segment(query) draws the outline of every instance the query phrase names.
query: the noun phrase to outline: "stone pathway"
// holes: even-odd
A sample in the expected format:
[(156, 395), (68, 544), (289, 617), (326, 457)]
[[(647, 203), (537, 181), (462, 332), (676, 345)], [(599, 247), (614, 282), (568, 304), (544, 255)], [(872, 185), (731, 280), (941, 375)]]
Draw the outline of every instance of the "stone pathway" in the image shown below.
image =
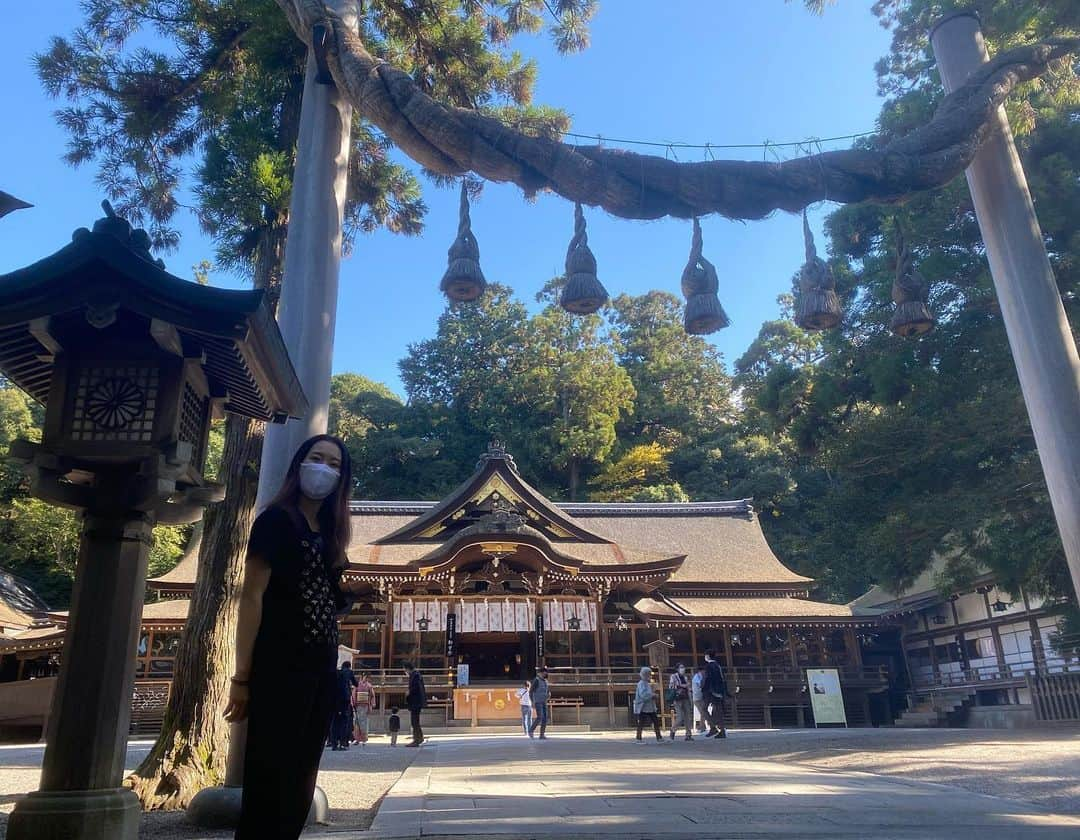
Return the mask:
[[(722, 838), (938, 838), (984, 840), (1080, 837), (1080, 731), (977, 732), (969, 730), (739, 730), (726, 740), (634, 744), (627, 733), (558, 734), (541, 743), (518, 736), (439, 736), (419, 750), (391, 749), (380, 739), (364, 750), (325, 754), (319, 780), (331, 802), (334, 825), (309, 828), (302, 837), (344, 840), (480, 837), (484, 840), (612, 840), (670, 840)], [(0, 840), (4, 837), (5, 817), (19, 795), (36, 787), (42, 751), (40, 745), (0, 747)], [(227, 840), (232, 832), (205, 831), (186, 824), (181, 813), (146, 813), (139, 836), (156, 840)], [(136, 763), (150, 746), (147, 742), (130, 744), (129, 765)], [(372, 825), (372, 810), (385, 792), (386, 796)]]
[(859, 772), (823, 770), (769, 760), (723, 756), (728, 743), (708, 741), (633, 744), (624, 736), (595, 735), (550, 737), (546, 742), (501, 738), (442, 739), (428, 745), (388, 793), (369, 832), (333, 833), (338, 837), (395, 838), (497, 836), (520, 838), (559, 837), (684, 838), (809, 837), (940, 838), (978, 831), (979, 840), (1080, 837), (1080, 817), (1052, 814), (1035, 806), (936, 785)]

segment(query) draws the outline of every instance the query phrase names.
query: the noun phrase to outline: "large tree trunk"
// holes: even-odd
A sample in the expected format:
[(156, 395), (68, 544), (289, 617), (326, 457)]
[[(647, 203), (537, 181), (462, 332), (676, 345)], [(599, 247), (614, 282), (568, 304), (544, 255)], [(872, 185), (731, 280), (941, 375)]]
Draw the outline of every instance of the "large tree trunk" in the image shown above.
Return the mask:
[(178, 652), (173, 686), (160, 735), (148, 756), (125, 782), (139, 797), (145, 809), (184, 809), (195, 793), (207, 786), (223, 782), (230, 728), (221, 715), (228, 696), (228, 681), (234, 662), (233, 642), (235, 631), (236, 603), (242, 578), (242, 564), (253, 515), (264, 423), (235, 415), (228, 416), (221, 474), (229, 487), (225, 501), (208, 509), (190, 611)]
[(577, 501), (580, 481), (580, 460), (576, 457), (571, 457), (569, 464), (569, 500), (572, 502)]
[[(236, 613), (247, 541), (253, 517), (265, 423), (230, 414), (227, 418), (219, 480), (228, 487), (225, 501), (207, 508), (197, 574), (189, 614), (178, 650), (173, 683), (162, 730), (151, 752), (124, 783), (139, 796), (144, 809), (182, 810), (201, 788), (223, 783), (229, 742), (229, 725), (223, 718), (233, 666)], [(273, 301), (280, 283), (286, 227), (282, 224), (268, 226), (263, 232), (255, 256), (255, 287), (266, 288)]]

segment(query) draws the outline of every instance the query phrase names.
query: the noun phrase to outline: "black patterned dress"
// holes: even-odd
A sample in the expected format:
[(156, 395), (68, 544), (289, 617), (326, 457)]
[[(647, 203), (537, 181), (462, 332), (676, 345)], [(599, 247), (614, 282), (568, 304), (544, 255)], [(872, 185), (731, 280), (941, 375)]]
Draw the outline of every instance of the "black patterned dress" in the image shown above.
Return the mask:
[(321, 535), (309, 529), (303, 516), (272, 507), (256, 518), (249, 542), (249, 554), (259, 556), (271, 566), (271, 576), (263, 598), (262, 615), (253, 655), (241, 818), (235, 837), (239, 840), (296, 840), (303, 828), (312, 800), (319, 765), (335, 708), (336, 670), (338, 641), (337, 612), (343, 603), (339, 583), (341, 575), (326, 562)]

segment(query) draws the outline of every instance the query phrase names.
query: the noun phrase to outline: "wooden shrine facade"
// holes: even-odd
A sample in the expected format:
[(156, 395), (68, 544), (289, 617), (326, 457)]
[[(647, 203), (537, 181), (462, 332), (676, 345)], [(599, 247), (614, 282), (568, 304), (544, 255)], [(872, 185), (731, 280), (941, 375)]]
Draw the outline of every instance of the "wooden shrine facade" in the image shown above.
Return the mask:
[(648, 642), (663, 638), (671, 644), (670, 664), (699, 665), (710, 648), (726, 669), (744, 725), (811, 723), (805, 676), (807, 667), (839, 667), (852, 723), (888, 718), (890, 710), (871, 711), (889, 688), (888, 660), (877, 655), (881, 632), (876, 619), (855, 614), (850, 607), (808, 600), (812, 580), (788, 570), (771, 552), (748, 500), (690, 503), (552, 503), (524, 481), (508, 453), (494, 447), (482, 457), (473, 475), (441, 502), (355, 502), (352, 508), (354, 534), (344, 583), (358, 603), (341, 624), (341, 642), (353, 651), (354, 666), (377, 675), (394, 697), (403, 690), (400, 667), (408, 661), (421, 668), (434, 695), (453, 690), (462, 664), (468, 665), (470, 686), (506, 686), (532, 677), (540, 663), (550, 669), (555, 696), (568, 695), (614, 719), (643, 664), (649, 664)]
[[(495, 447), (481, 458), (475, 473), (441, 502), (359, 501), (352, 504), (353, 537), (343, 583), (356, 602), (339, 626), (343, 654), (373, 677), (384, 705), (404, 700), (403, 663), (412, 662), (423, 670), (436, 713), (451, 706), (461, 664), (469, 666), (470, 687), (504, 689), (532, 677), (540, 663), (550, 669), (558, 719), (608, 725), (627, 721), (627, 699), (641, 666), (651, 663), (646, 645), (660, 638), (671, 644), (669, 663), (701, 664), (706, 649), (715, 650), (735, 695), (729, 709), (737, 725), (812, 725), (805, 668), (838, 667), (850, 723), (890, 722), (896, 711), (887, 702), (891, 679), (904, 671), (891, 657), (897, 645), (878, 616), (808, 598), (813, 581), (786, 568), (770, 550), (748, 500), (688, 503), (551, 503), (521, 478), (510, 455)], [(197, 566), (197, 552), (190, 552), (175, 569), (147, 584), (160, 601), (146, 604), (137, 664), (139, 678), (155, 689), (170, 678)], [(0, 641), (2, 662), (52, 669), (61, 652), (63, 615), (49, 614), (56, 623)]]

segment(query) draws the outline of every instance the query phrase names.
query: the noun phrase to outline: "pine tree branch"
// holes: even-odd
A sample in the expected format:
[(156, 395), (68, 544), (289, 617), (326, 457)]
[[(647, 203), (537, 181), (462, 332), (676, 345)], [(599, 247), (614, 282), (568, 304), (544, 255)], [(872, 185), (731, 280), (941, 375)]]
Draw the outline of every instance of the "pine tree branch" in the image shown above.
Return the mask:
[(444, 175), (459, 176), (470, 171), (490, 181), (515, 183), (530, 196), (546, 188), (569, 200), (600, 207), (622, 218), (643, 219), (719, 214), (734, 219), (760, 219), (777, 210), (796, 212), (817, 201), (896, 203), (915, 193), (945, 185), (970, 163), (988, 131), (991, 116), (1018, 84), (1044, 74), (1051, 63), (1080, 50), (1080, 38), (1058, 38), (1004, 52), (972, 74), (967, 83), (944, 99), (930, 123), (879, 148), (832, 151), (779, 163), (740, 161), (677, 162), (661, 157), (596, 146), (574, 146), (549, 137), (527, 135), (476, 111), (439, 103), (421, 91), (409, 75), (372, 55), (323, 0), (277, 0), (298, 37), (309, 45), (313, 23), (327, 23), (331, 32), (328, 62), (336, 83), (355, 108), (419, 164)]

